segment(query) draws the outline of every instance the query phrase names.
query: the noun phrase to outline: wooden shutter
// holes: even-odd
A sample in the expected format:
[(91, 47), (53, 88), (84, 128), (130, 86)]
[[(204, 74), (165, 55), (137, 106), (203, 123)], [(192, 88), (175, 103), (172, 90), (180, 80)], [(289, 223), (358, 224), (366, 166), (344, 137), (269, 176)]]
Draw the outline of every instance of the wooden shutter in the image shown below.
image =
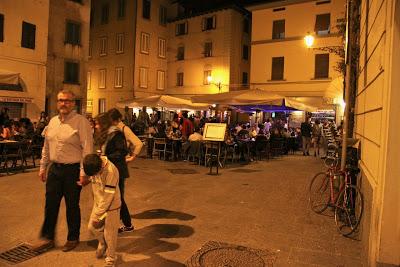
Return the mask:
[(328, 34), (330, 31), (330, 14), (328, 13), (326, 14), (321, 14), (316, 16), (315, 32), (318, 34)]
[(328, 78), (329, 76), (329, 54), (316, 54), (315, 57), (315, 78)]
[(283, 80), (284, 68), (284, 57), (273, 57), (272, 60), (272, 69), (271, 80)]
[(214, 15), (213, 18), (213, 23), (212, 28), (215, 29), (216, 29), (216, 15)]
[(278, 20), (273, 22), (273, 34), (272, 39), (283, 39), (285, 35), (285, 20)]

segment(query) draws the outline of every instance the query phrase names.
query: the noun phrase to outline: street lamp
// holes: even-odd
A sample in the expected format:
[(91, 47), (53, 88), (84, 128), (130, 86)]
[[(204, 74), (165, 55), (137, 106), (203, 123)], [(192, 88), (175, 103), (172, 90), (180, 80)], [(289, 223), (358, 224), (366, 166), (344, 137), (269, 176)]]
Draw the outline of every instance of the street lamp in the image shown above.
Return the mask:
[(304, 38), (305, 43), (308, 48), (311, 48), (313, 44), (315, 39), (314, 36), (310, 35), (312, 34), (307, 33), (307, 34)]
[(218, 82), (213, 83), (213, 81), (212, 83), (213, 79), (212, 76), (207, 76), (207, 80), (209, 84), (213, 84), (217, 86), (218, 88), (218, 93), (222, 92), (221, 91), (221, 89), (222, 85), (220, 81)]

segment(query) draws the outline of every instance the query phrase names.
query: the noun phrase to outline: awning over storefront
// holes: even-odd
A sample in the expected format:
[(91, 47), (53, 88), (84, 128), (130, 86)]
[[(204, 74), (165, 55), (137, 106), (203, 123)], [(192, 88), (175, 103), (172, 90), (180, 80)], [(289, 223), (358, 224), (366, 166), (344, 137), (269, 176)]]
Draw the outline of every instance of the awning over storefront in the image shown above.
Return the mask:
[(6, 70), (0, 69), (0, 84), (4, 84), (17, 85), (19, 84), (19, 73), (13, 72)]

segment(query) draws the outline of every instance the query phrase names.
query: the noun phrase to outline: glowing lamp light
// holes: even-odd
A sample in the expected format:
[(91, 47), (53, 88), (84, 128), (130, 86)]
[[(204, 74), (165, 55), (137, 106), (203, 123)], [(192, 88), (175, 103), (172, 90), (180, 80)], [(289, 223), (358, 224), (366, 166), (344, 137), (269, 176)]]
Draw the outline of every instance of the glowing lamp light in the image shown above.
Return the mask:
[(212, 104), (212, 107), (215, 108), (216, 106), (216, 104)]
[(207, 79), (208, 83), (211, 83), (213, 79), (212, 76), (207, 76)]
[(306, 46), (310, 48), (313, 44), (314, 43), (314, 39), (315, 39), (311, 34), (307, 34), (304, 38), (304, 39)]
[(344, 100), (343, 99), (339, 102), (340, 104), (340, 105), (344, 110), (346, 105), (346, 104)]

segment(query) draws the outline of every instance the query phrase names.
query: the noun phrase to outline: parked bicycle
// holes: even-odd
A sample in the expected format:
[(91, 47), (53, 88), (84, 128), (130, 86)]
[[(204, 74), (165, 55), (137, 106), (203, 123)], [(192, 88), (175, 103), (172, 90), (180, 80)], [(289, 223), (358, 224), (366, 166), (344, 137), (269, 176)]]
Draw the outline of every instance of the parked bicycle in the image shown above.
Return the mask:
[(349, 236), (357, 230), (360, 223), (364, 207), (362, 191), (355, 184), (353, 178), (360, 170), (347, 165), (345, 171), (338, 170), (337, 164), (332, 164), (326, 172), (317, 173), (312, 180), (309, 187), (311, 209), (315, 212), (320, 214), (330, 207), (334, 208), (334, 216), (336, 225), (340, 233), (345, 236)]

